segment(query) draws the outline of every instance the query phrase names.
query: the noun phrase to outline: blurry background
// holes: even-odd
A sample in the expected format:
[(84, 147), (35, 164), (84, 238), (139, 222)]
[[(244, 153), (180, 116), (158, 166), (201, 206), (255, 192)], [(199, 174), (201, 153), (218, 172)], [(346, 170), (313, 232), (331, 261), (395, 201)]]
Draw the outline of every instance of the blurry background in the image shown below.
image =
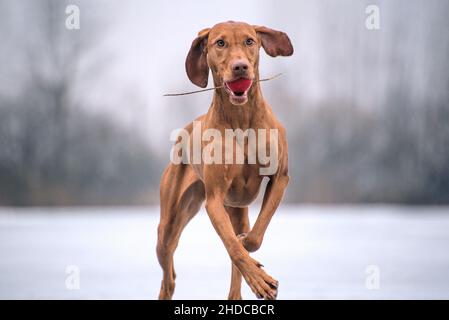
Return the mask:
[[(1, 0), (0, 5), (0, 205), (157, 204), (158, 179), (169, 158), (169, 134), (174, 129), (182, 127), (197, 116), (207, 111), (212, 92), (176, 98), (163, 98), (163, 93), (195, 89), (186, 76), (184, 66), (185, 56), (198, 30), (231, 19), (266, 25), (287, 32), (296, 48), (293, 57), (272, 59), (262, 52), (261, 76), (266, 77), (281, 72), (285, 75), (279, 79), (263, 84), (263, 93), (287, 129), (289, 137), (291, 183), (285, 200), (289, 202), (390, 202), (414, 204), (449, 203), (449, 37), (447, 33), (449, 5), (446, 1), (375, 1), (380, 9), (380, 30), (368, 30), (365, 26), (367, 1), (248, 1), (221, 6), (208, 1), (192, 4), (181, 1), (128, 1), (126, 5), (119, 1), (15, 1)], [(77, 4), (80, 9), (81, 27), (78, 31), (65, 29), (65, 9), (68, 4)]]
[[(86, 239), (84, 250), (93, 250), (88, 239), (127, 239), (135, 226), (142, 226), (139, 252), (133, 251), (136, 257), (145, 252), (146, 262), (154, 267), (152, 290), (156, 291), (160, 276), (153, 252), (153, 241), (144, 237), (150, 227), (153, 238), (157, 222), (159, 177), (169, 158), (171, 130), (181, 127), (207, 111), (212, 96), (211, 92), (175, 98), (162, 97), (163, 93), (195, 90), (185, 74), (184, 60), (191, 43), (199, 30), (225, 20), (244, 21), (285, 31), (291, 38), (296, 53), (291, 57), (272, 59), (261, 50), (260, 76), (267, 77), (282, 72), (281, 78), (262, 84), (264, 96), (287, 129), (291, 180), (284, 202), (305, 220), (288, 220), (289, 225), (310, 223), (310, 229), (322, 234), (320, 227), (334, 207), (314, 207), (311, 222), (301, 215), (305, 209), (297, 204), (361, 204), (356, 207), (345, 207), (344, 212), (367, 212), (368, 221), (349, 218), (327, 228), (330, 243), (337, 245), (332, 236), (346, 229), (341, 253), (351, 244), (359, 243), (351, 257), (359, 255), (362, 280), (365, 265), (374, 261), (361, 259), (359, 250), (367, 249), (361, 243), (379, 244), (378, 258), (400, 269), (391, 258), (405, 251), (417, 260), (400, 262), (412, 273), (395, 279), (402, 290), (381, 297), (401, 297), (422, 269), (437, 265), (431, 273), (449, 278), (449, 256), (442, 253), (449, 243), (447, 208), (399, 207), (370, 211), (366, 203), (387, 203), (401, 205), (440, 205), (449, 203), (449, 47), (448, 22), (449, 2), (442, 0), (352, 1), (348, 0), (282, 1), (269, 0), (216, 2), (212, 1), (126, 1), (0, 0), (0, 206), (35, 206), (42, 209), (2, 209), (0, 216), (0, 253), (1, 263), (0, 297), (64, 297), (49, 287), (47, 282), (30, 286), (39, 276), (26, 280), (27, 266), (39, 264), (28, 246), (31, 242), (44, 252), (68, 236), (73, 250), (84, 258), (50, 251), (38, 274), (60, 271), (74, 258), (94, 260), (81, 254), (79, 240)], [(301, 294), (293, 288), (289, 297), (340, 297), (339, 292), (328, 289), (319, 274)], [(366, 8), (371, 3), (380, 8), (380, 30), (368, 30), (365, 26)], [(65, 8), (71, 4), (80, 7), (80, 30), (67, 30)], [(110, 206), (152, 205), (143, 211), (155, 214), (138, 223), (132, 209), (114, 209)], [(123, 219), (107, 236), (100, 232), (107, 222), (101, 215), (118, 212)], [(418, 280), (418, 284), (426, 283), (429, 293), (438, 286), (440, 295), (449, 296), (449, 288), (441, 285), (441, 278)], [(407, 239), (419, 242), (423, 234), (428, 246), (416, 246), (417, 252), (432, 254), (428, 257), (418, 256)], [(101, 209), (44, 209), (52, 206), (108, 206)], [(313, 272), (329, 264), (328, 260), (312, 260), (308, 272)], [(285, 253), (301, 260), (293, 269), (298, 270), (309, 257), (302, 251), (296, 255)], [(434, 257), (433, 252), (441, 261), (409, 268), (411, 264)], [(364, 233), (365, 227), (374, 229), (372, 238), (350, 238)], [(225, 297), (222, 293), (198, 291), (198, 296)], [(103, 292), (93, 291), (88, 297), (109, 297)], [(340, 229), (341, 222), (354, 223), (353, 227)], [(324, 246), (337, 257), (338, 248)], [(186, 268), (191, 269), (192, 258), (185, 258)], [(417, 220), (421, 212), (432, 220)], [(397, 251), (384, 255), (385, 249), (395, 247)], [(208, 233), (211, 224), (201, 220)], [(96, 268), (108, 270), (108, 262)], [(338, 270), (351, 270), (345, 263)], [(143, 278), (149, 269), (141, 267)], [(185, 290), (187, 298), (196, 293)], [(383, 247), (381, 239), (391, 239)], [(391, 225), (388, 216), (398, 220)], [(400, 229), (409, 224), (413, 225), (411, 229)]]

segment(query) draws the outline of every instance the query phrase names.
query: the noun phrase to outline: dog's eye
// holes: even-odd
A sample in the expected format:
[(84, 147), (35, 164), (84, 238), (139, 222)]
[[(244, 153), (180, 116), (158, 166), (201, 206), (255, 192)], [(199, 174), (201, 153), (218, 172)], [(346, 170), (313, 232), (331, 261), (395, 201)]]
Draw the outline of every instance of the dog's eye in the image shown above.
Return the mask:
[(247, 38), (245, 42), (246, 44), (246, 45), (250, 46), (254, 44), (254, 40), (252, 38), (248, 38), (248, 40)]
[(225, 45), (225, 44), (224, 40), (217, 40), (216, 43), (218, 47), (224, 47)]

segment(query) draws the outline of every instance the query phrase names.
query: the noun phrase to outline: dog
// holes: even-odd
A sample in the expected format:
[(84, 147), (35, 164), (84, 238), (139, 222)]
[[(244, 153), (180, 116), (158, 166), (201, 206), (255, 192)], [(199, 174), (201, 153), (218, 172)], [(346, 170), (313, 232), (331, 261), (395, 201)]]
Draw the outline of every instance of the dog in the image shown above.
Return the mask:
[[(159, 299), (171, 299), (174, 292), (176, 275), (174, 269), (173, 256), (183, 229), (199, 210), (203, 202), (212, 224), (223, 243), (232, 261), (231, 284), (228, 299), (235, 300), (241, 299), (241, 282), (243, 277), (257, 298), (273, 300), (277, 297), (278, 281), (265, 272), (261, 263), (250, 257), (249, 253), (259, 249), (270, 221), (281, 201), (289, 180), (288, 171), (288, 153), (285, 129), (277, 119), (262, 95), (259, 80), (259, 53), (261, 46), (270, 57), (293, 55), (293, 47), (286, 33), (261, 26), (255, 26), (240, 22), (228, 21), (200, 31), (193, 41), (185, 62), (187, 74), (192, 83), (203, 88), (207, 86), (209, 70), (211, 70), (215, 88), (212, 103), (207, 113), (196, 119), (195, 123), (201, 124), (201, 132), (212, 129), (224, 134), (226, 130), (276, 129), (278, 133), (275, 151), (277, 164), (275, 172), (260, 174), (265, 165), (259, 161), (251, 164), (247, 163), (205, 164), (203, 160), (198, 163), (169, 163), (162, 175), (160, 183), (160, 198), (161, 212), (158, 230), (157, 252), (158, 260), (163, 271), (163, 276)], [(248, 207), (257, 197), (264, 176), (269, 177), (260, 212), (253, 227), (249, 224)], [(194, 122), (184, 128), (190, 135), (194, 128)], [(201, 141), (201, 148), (207, 148), (208, 141)], [(250, 156), (249, 151), (244, 151), (245, 161)], [(220, 148), (220, 141), (215, 141)], [(269, 141), (273, 142), (271, 135)]]

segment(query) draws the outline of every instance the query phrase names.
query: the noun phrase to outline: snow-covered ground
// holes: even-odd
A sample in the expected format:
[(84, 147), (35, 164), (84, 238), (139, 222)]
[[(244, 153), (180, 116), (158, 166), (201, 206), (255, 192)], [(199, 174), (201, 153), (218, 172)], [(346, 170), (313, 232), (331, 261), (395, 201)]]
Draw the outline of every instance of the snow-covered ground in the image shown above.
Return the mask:
[[(356, 298), (366, 299), (429, 298), (449, 298), (449, 207), (356, 206), (289, 206), (283, 205), (273, 219), (261, 249), (253, 256), (264, 264), (268, 272), (280, 281), (279, 299), (335, 299)], [(0, 207), (0, 298), (107, 299), (111, 298), (138, 299), (153, 299), (157, 297), (161, 276), (155, 253), (158, 208), (14, 209)], [(178, 278), (175, 294), (175, 299), (226, 299), (230, 278), (230, 262), (225, 250), (203, 209), (184, 231), (174, 260)], [(245, 284), (243, 292), (244, 298), (255, 298)], [(77, 268), (79, 272), (80, 289), (72, 289), (76, 282)]]

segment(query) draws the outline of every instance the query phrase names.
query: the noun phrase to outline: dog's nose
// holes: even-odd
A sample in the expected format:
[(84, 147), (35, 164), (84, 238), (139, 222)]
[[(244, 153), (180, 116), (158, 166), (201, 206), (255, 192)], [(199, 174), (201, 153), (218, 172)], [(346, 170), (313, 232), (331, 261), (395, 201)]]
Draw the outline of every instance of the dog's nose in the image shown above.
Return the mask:
[(232, 64), (232, 69), (234, 74), (237, 75), (245, 74), (248, 69), (248, 63), (242, 60), (238, 60)]

